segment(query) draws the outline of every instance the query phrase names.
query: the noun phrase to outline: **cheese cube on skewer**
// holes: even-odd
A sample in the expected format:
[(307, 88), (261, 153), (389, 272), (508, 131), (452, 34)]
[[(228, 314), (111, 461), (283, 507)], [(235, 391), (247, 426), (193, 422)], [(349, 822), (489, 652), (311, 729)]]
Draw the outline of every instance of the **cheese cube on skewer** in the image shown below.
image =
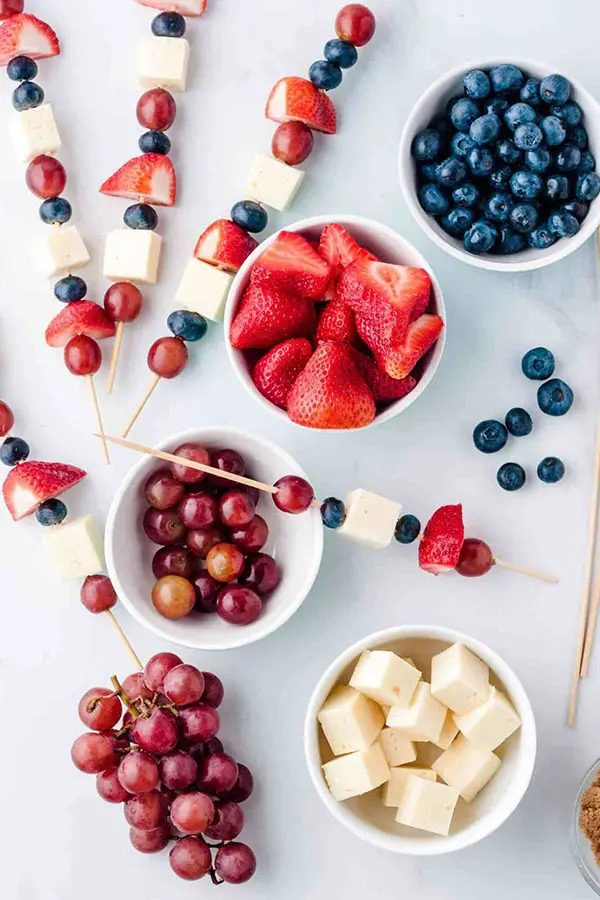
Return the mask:
[(454, 716), (454, 720), (459, 730), (473, 745), (481, 750), (493, 751), (521, 726), (521, 721), (513, 706), (502, 692), (492, 686), (488, 701), (464, 716)]
[(458, 715), (465, 715), (486, 701), (489, 695), (489, 667), (463, 644), (457, 643), (432, 658), (431, 679), (432, 695)]
[(385, 727), (380, 733), (379, 740), (389, 765), (396, 767), (401, 766), (407, 763), (414, 762), (417, 758), (416, 750), (413, 742), (407, 739), (393, 728)]
[(367, 748), (375, 741), (382, 729), (384, 722), (383, 714), (377, 704), (349, 687), (340, 685), (334, 688), (321, 708), (317, 717), (332, 751), (336, 756)]
[(432, 768), (447, 784), (457, 790), (461, 796), (468, 802), (472, 801), (475, 797), (497, 772), (501, 764), (501, 759), (492, 752), (478, 749), (461, 734), (448, 749), (433, 763)]
[(45, 154), (50, 155), (57, 153), (61, 146), (61, 141), (54, 117), (52, 106), (48, 103), (34, 108), (13, 113), (9, 126), (9, 132), (18, 159), (23, 162), (29, 162), (37, 156)]
[(391, 651), (376, 650), (362, 652), (349, 683), (351, 687), (383, 706), (408, 706), (421, 675), (419, 671)]
[(186, 87), (190, 50), (189, 42), (184, 38), (177, 38), (158, 36), (151, 36), (143, 39), (139, 47), (137, 63), (137, 75), (139, 83), (145, 88), (162, 87), (172, 91), (184, 91)]
[(389, 781), (384, 784), (382, 792), (382, 801), (385, 806), (398, 808), (401, 804), (404, 791), (410, 777), (422, 778), (432, 782), (437, 782), (437, 774), (431, 769), (414, 766), (391, 767)]
[(206, 262), (193, 258), (188, 262), (175, 296), (175, 304), (196, 312), (213, 321), (222, 321), (224, 307), (233, 279), (233, 275)]
[(447, 712), (446, 708), (432, 696), (430, 684), (424, 682), (418, 682), (409, 707), (392, 706), (387, 716), (386, 725), (394, 728), (407, 739), (422, 742), (439, 740), (445, 721)]
[(451, 745), (458, 734), (458, 728), (455, 723), (452, 712), (448, 710), (442, 731), (438, 739), (431, 742), (434, 743), (433, 744), (443, 750), (447, 750)]
[(46, 530), (44, 537), (45, 544), (54, 560), (61, 581), (69, 581), (83, 578), (89, 575), (102, 573), (104, 566), (103, 538), (92, 516), (86, 516), (63, 524), (54, 526)]
[(41, 244), (39, 256), (40, 268), (45, 277), (62, 276), (85, 266), (90, 261), (90, 256), (85, 244), (76, 226), (71, 225), (58, 228), (47, 229)]
[(103, 272), (104, 276), (113, 281), (119, 281), (123, 280), (147, 284), (156, 284), (162, 244), (162, 237), (154, 231), (145, 230), (118, 229), (107, 233), (106, 239)]
[(245, 193), (247, 198), (257, 201), (280, 211), (285, 211), (290, 207), (302, 183), (305, 173), (304, 171), (263, 154), (255, 154), (245, 185)]
[(333, 798), (337, 801), (342, 801), (369, 792), (380, 786), (389, 779), (390, 772), (381, 747), (377, 742), (366, 749), (338, 757), (322, 766), (323, 772)]
[(394, 534), (394, 530), (402, 508), (400, 504), (361, 488), (359, 488), (347, 494), (345, 502), (346, 510), (346, 517), (344, 522), (337, 533), (353, 541), (374, 549), (382, 549), (390, 545)]
[(408, 780), (402, 796), (401, 804), (396, 815), (396, 822), (411, 827), (441, 835), (448, 835), (459, 795), (458, 791), (446, 785), (412, 776)]

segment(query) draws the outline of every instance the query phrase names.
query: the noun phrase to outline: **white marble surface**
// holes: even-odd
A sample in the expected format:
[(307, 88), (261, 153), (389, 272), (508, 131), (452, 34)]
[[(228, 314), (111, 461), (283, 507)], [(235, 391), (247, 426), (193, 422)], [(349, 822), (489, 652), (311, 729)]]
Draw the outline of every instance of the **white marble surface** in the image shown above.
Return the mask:
[[(260, 644), (220, 655), (187, 653), (185, 658), (220, 673), (227, 685), (223, 732), (234, 753), (251, 766), (259, 782), (243, 834), (259, 855), (259, 873), (239, 896), (304, 900), (326, 896), (490, 900), (583, 900), (591, 895), (570, 858), (568, 832), (575, 790), (586, 768), (600, 755), (598, 696), (600, 649), (582, 691), (578, 729), (568, 731), (565, 716), (583, 562), (598, 381), (598, 279), (594, 247), (589, 244), (554, 268), (519, 277), (488, 274), (461, 265), (434, 248), (410, 220), (395, 180), (396, 148), (402, 124), (414, 98), (443, 70), (473, 56), (510, 54), (547, 60), (600, 94), (600, 71), (596, 63), (600, 8), (588, 1), (507, 0), (500, 6), (475, 0), (373, 1), (379, 21), (378, 35), (334, 97), (342, 119), (339, 137), (319, 140), (294, 212), (272, 216), (272, 228), (310, 214), (341, 211), (369, 215), (398, 228), (426, 254), (444, 287), (448, 310), (448, 346), (439, 374), (426, 394), (402, 418), (367, 433), (332, 436), (301, 432), (261, 411), (242, 391), (229, 368), (218, 328), (193, 353), (188, 371), (174, 383), (161, 385), (134, 435), (150, 443), (191, 424), (231, 424), (258, 430), (283, 444), (308, 470), (320, 495), (362, 485), (396, 498), (424, 519), (441, 503), (463, 501), (468, 534), (488, 539), (499, 555), (557, 572), (561, 585), (551, 587), (498, 571), (481, 581), (432, 577), (418, 570), (414, 550), (396, 547), (381, 553), (358, 549), (330, 535), (318, 584), (298, 614), (279, 632)], [(415, 860), (390, 855), (360, 843), (331, 818), (311, 787), (301, 748), (304, 709), (315, 681), (333, 657), (358, 637), (387, 625), (424, 620), (463, 629), (487, 642), (512, 664), (529, 692), (539, 724), (539, 756), (532, 787), (512, 819), (489, 840), (454, 857)], [(0, 685), (2, 693), (0, 894), (8, 900), (101, 900), (112, 895), (159, 900), (209, 895), (211, 884), (187, 885), (172, 876), (166, 858), (138, 856), (129, 845), (122, 812), (97, 799), (93, 781), (71, 768), (69, 746), (81, 729), (75, 708), (83, 691), (130, 666), (107, 624), (88, 615), (78, 603), (78, 586), (59, 586), (44, 556), (35, 521), (15, 525), (0, 515), (1, 567)], [(103, 404), (108, 431), (119, 430), (147, 383), (146, 348), (162, 332), (178, 277), (200, 230), (237, 200), (251, 154), (267, 147), (273, 127), (262, 118), (265, 97), (277, 77), (304, 73), (330, 35), (340, 0), (210, 0), (211, 12), (188, 28), (193, 51), (189, 93), (182, 97), (172, 137), (181, 193), (177, 207), (160, 215), (167, 248), (160, 287), (148, 291), (143, 319), (127, 333), (117, 393)], [(93, 439), (86, 385), (64, 373), (61, 355), (44, 347), (43, 328), (58, 306), (30, 265), (38, 209), (4, 140), (0, 173), (0, 394), (15, 407), (18, 433), (30, 440), (34, 456), (63, 459), (89, 467), (91, 478), (68, 499), (72, 510), (105, 516), (112, 493), (133, 458), (120, 451), (107, 471)], [(52, 22), (63, 40), (64, 55), (42, 66), (41, 79), (61, 126), (75, 218), (95, 255), (89, 274), (91, 296), (100, 298), (99, 260), (105, 231), (118, 224), (124, 204), (95, 193), (103, 178), (136, 151), (134, 61), (137, 42), (149, 26), (151, 12), (128, 0), (105, 0), (100, 4), (35, 0), (29, 9)], [(470, 435), (475, 422), (521, 404), (535, 412), (535, 387), (518, 372), (522, 351), (541, 343), (552, 347), (577, 397), (573, 412), (561, 422), (535, 416), (535, 434), (491, 460), (473, 451)], [(504, 495), (494, 483), (496, 465), (510, 457), (525, 463), (533, 477), (517, 496)], [(561, 485), (545, 487), (532, 475), (538, 459), (553, 452), (563, 457), (570, 473)], [(161, 647), (120, 609), (119, 615), (143, 658)], [(2, 123), (9, 116), (10, 94), (4, 77), (0, 86)]]

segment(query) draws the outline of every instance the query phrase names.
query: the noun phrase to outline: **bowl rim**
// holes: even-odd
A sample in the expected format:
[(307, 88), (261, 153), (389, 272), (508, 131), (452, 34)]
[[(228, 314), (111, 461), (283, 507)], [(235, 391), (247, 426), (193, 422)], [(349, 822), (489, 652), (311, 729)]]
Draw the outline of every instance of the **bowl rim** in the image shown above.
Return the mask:
[[(126, 472), (113, 497), (107, 517), (105, 529), (105, 547), (106, 567), (117, 594), (127, 610), (139, 623), (162, 639), (192, 649), (210, 651), (228, 650), (249, 645), (263, 639), (284, 625), (300, 607), (312, 589), (321, 565), (324, 545), (323, 529), (317, 508), (306, 511), (312, 517), (314, 538), (313, 549), (305, 571), (304, 581), (293, 602), (286, 605), (278, 616), (260, 630), (256, 629), (251, 635), (242, 627), (231, 627), (232, 637), (217, 646), (205, 644), (197, 640), (185, 640), (177, 638), (149, 620), (145, 616), (129, 598), (119, 578), (113, 552), (113, 540), (115, 536), (115, 520), (126, 492), (142, 470), (154, 458), (144, 455)], [(157, 449), (164, 450), (190, 440), (221, 440), (230, 436), (240, 440), (250, 439), (279, 457), (292, 473), (309, 480), (303, 469), (289, 453), (274, 442), (261, 435), (230, 426), (201, 426), (176, 433), (156, 444)]]
[[(420, 251), (406, 238), (389, 225), (361, 215), (339, 213), (318, 215), (298, 220), (279, 229), (259, 244), (244, 262), (236, 274), (229, 290), (224, 311), (224, 334), (227, 356), (236, 375), (247, 391), (266, 409), (283, 421), (305, 432), (324, 434), (356, 434), (377, 426), (398, 416), (420, 397), (433, 379), (438, 369), (445, 349), (448, 326), (446, 306), (440, 284), (430, 264)], [(242, 362), (243, 352), (232, 347), (229, 338), (230, 329), (234, 314), (237, 309), (242, 291), (247, 283), (248, 273), (257, 260), (274, 241), (282, 231), (301, 232), (312, 227), (322, 227), (333, 223), (339, 223), (350, 228), (354, 225), (368, 229), (382, 232), (391, 240), (398, 241), (419, 260), (419, 266), (425, 269), (431, 278), (438, 313), (444, 321), (444, 327), (435, 345), (426, 369), (416, 386), (406, 397), (393, 402), (368, 425), (355, 429), (317, 429), (299, 425), (291, 420), (286, 411), (278, 408), (259, 393)]]
[[(387, 628), (361, 638), (336, 657), (317, 682), (308, 704), (304, 726), (304, 747), (306, 761), (313, 784), (321, 800), (338, 821), (356, 836), (380, 848), (407, 855), (417, 856), (444, 855), (470, 846), (489, 836), (509, 818), (521, 801), (527, 790), (533, 774), (537, 748), (537, 740), (535, 718), (531, 704), (522, 684), (510, 666), (494, 651), (481, 641), (465, 633), (443, 626), (420, 624), (411, 624)], [(332, 799), (321, 772), (321, 759), (319, 751), (317, 714), (322, 704), (337, 681), (341, 671), (365, 650), (403, 638), (420, 638), (463, 643), (484, 661), (503, 684), (518, 710), (521, 720), (521, 757), (510, 788), (499, 803), (466, 830), (432, 843), (425, 839), (415, 839), (409, 836), (388, 834), (373, 825), (362, 821), (343, 805)]]
[[(437, 232), (429, 222), (430, 217), (423, 211), (418, 203), (415, 186), (414, 166), (410, 152), (413, 137), (416, 132), (416, 122), (420, 117), (423, 105), (453, 80), (475, 68), (487, 69), (500, 64), (513, 64), (527, 72), (528, 67), (550, 73), (562, 71), (563, 67), (554, 67), (535, 59), (501, 58), (475, 58), (448, 70), (435, 79), (415, 101), (403, 128), (398, 150), (398, 175), (404, 198), (414, 219), (424, 232), (436, 245), (455, 258), (480, 269), (503, 272), (517, 272), (530, 271), (545, 267), (565, 258), (579, 248), (594, 234), (600, 223), (600, 197), (593, 201), (585, 221), (586, 225), (572, 238), (562, 240), (545, 251), (543, 256), (520, 262), (500, 262), (488, 255), (477, 256), (457, 247)], [(584, 114), (590, 115), (593, 110), (600, 125), (600, 103), (580, 82), (566, 74), (567, 78), (578, 96), (578, 103), (583, 98)], [(407, 160), (410, 164), (410, 179), (407, 174)]]

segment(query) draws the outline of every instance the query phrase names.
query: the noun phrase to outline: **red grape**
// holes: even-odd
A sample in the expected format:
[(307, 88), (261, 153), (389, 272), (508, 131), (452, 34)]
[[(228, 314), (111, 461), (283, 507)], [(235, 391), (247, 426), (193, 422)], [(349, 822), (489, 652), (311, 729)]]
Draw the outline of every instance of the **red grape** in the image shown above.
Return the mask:
[(178, 742), (179, 737), (177, 723), (172, 713), (165, 709), (155, 708), (147, 715), (142, 715), (136, 719), (131, 732), (132, 740), (144, 750), (156, 755), (162, 755), (174, 749)]
[(117, 768), (118, 767), (114, 766), (97, 774), (96, 779), (96, 785), (97, 791), (101, 798), (108, 802), (115, 803), (125, 802), (131, 795), (123, 788), (118, 779)]
[(238, 767), (236, 761), (227, 754), (221, 752), (205, 756), (199, 763), (198, 767), (197, 784), (199, 788), (209, 794), (218, 796), (231, 790), (237, 781), (238, 773)]
[[(144, 681), (144, 676), (142, 672), (137, 672), (126, 677), (122, 683), (122, 688), (125, 694), (130, 701), (135, 701), (139, 699), (152, 699), (153, 693), (146, 685)], [(132, 714), (126, 713), (127, 716)]]
[(254, 874), (256, 870), (256, 858), (251, 848), (240, 842), (232, 842), (223, 846), (218, 850), (215, 860), (215, 871), (226, 883), (239, 884), (248, 881)]
[(225, 588), (220, 592), (217, 603), (217, 612), (220, 617), (231, 624), (240, 625), (249, 625), (257, 619), (262, 609), (262, 603), (257, 593), (250, 588), (239, 585), (232, 585)]
[(8, 19), (14, 15), (22, 13), (24, 9), (24, 0), (0, 0), (0, 20)]
[(123, 712), (120, 698), (112, 691), (106, 688), (101, 687), (88, 690), (82, 697), (79, 703), (78, 712), (81, 721), (89, 728), (96, 731), (106, 731), (112, 729), (119, 721)]
[(154, 790), (135, 796), (129, 794), (124, 806), (125, 817), (129, 825), (139, 830), (150, 830), (158, 827), (166, 823), (169, 806), (167, 799), (160, 790)]
[(191, 755), (183, 750), (177, 750), (162, 757), (159, 766), (161, 780), (164, 786), (170, 789), (179, 791), (188, 787), (195, 781), (197, 774), (197, 763)]
[(176, 101), (170, 93), (162, 88), (154, 88), (145, 92), (138, 100), (136, 112), (139, 123), (146, 129), (160, 131), (166, 131), (173, 124), (176, 114)]
[(173, 507), (176, 507), (183, 496), (185, 491), (184, 485), (179, 482), (172, 474), (169, 469), (160, 469), (152, 474), (147, 480), (144, 487), (145, 496), (149, 504), (153, 507), (160, 510), (166, 510)]
[(168, 575), (176, 575), (190, 580), (194, 573), (194, 558), (191, 552), (183, 547), (175, 546), (177, 547), (163, 547), (156, 552), (152, 561), (152, 568), (154, 576), (158, 579)]
[(64, 361), (67, 368), (70, 373), (77, 376), (86, 376), (96, 374), (100, 368), (102, 361), (102, 353), (98, 343), (83, 333), (72, 338), (67, 344), (64, 349)]
[(210, 797), (204, 793), (197, 791), (177, 795), (170, 808), (170, 817), (173, 824), (182, 834), (198, 834), (203, 832), (211, 823), (214, 817), (214, 804)]
[(230, 801), (218, 801), (215, 805), (215, 815), (212, 823), (206, 830), (206, 834), (211, 840), (220, 841), (229, 841), (234, 839), (241, 833), (244, 823), (244, 815), (242, 810), (237, 803)]
[(192, 530), (187, 533), (186, 544), (192, 553), (202, 559), (206, 559), (206, 557), (211, 548), (224, 541), (224, 535), (219, 529), (212, 527), (205, 529), (198, 529)]
[[(246, 466), (245, 461), (241, 454), (234, 450), (225, 448), (214, 452), (210, 456), (210, 465), (223, 471), (229, 473), (243, 476), (246, 472)], [(232, 484), (231, 480), (210, 474), (207, 477), (211, 484), (221, 487), (230, 488)]]
[(209, 847), (201, 837), (195, 836), (187, 836), (178, 840), (170, 851), (169, 860), (171, 867), (176, 875), (183, 879), (190, 881), (202, 878), (210, 871), (212, 864), (212, 859)]
[(186, 739), (201, 742), (207, 741), (216, 735), (219, 729), (220, 722), (219, 715), (215, 709), (204, 703), (199, 703), (179, 710), (179, 721), (182, 729), (183, 735)]
[(84, 581), (81, 589), (80, 598), (82, 603), (88, 611), (95, 614), (103, 612), (113, 607), (117, 601), (117, 596), (111, 581), (107, 576), (101, 575), (89, 575)]
[(196, 595), (194, 587), (187, 579), (174, 575), (168, 575), (158, 580), (153, 587), (151, 597), (153, 605), (160, 614), (166, 618), (174, 620), (187, 616), (193, 610), (196, 600)]
[(179, 515), (185, 525), (189, 529), (204, 529), (214, 525), (217, 521), (218, 515), (218, 504), (216, 498), (211, 494), (205, 491), (187, 494), (181, 499), (178, 508)]
[(223, 800), (232, 801), (236, 803), (241, 803), (248, 799), (252, 794), (254, 784), (252, 775), (250, 771), (244, 764), (238, 763), (238, 777), (236, 782), (232, 789), (225, 794), (221, 795)]
[(118, 778), (124, 788), (133, 794), (140, 794), (156, 789), (159, 784), (159, 777), (158, 766), (154, 758), (148, 753), (143, 750), (133, 750), (124, 757), (119, 764), (118, 771)]
[(143, 853), (152, 853), (159, 852), (165, 848), (168, 844), (170, 839), (170, 833), (167, 824), (151, 830), (141, 830), (134, 828), (130, 828), (130, 840), (135, 849)]
[(478, 577), (487, 574), (495, 563), (491, 549), (486, 543), (479, 539), (467, 538), (463, 543), (458, 563), (455, 570), (464, 577)]
[(25, 179), (28, 187), (39, 199), (49, 199), (59, 196), (63, 191), (66, 185), (66, 172), (61, 162), (54, 157), (46, 155), (39, 155), (30, 162), (26, 170)]
[(216, 709), (222, 702), (224, 695), (224, 688), (222, 682), (217, 676), (210, 672), (204, 671), (203, 674), (205, 685), (204, 693), (202, 698), (204, 703)]
[(204, 613), (214, 613), (216, 610), (218, 596), (221, 586), (206, 570), (200, 570), (192, 580), (196, 595), (195, 610)]
[(245, 558), (241, 552), (235, 545), (227, 543), (220, 543), (213, 546), (209, 551), (206, 558), (208, 573), (219, 582), (229, 582), (235, 580), (241, 573), (244, 567)]
[(215, 753), (222, 753), (224, 749), (222, 743), (219, 738), (214, 737), (203, 743), (203, 756), (207, 756), (211, 755)]
[(175, 654), (170, 652), (162, 652), (155, 655), (148, 660), (144, 669), (144, 680), (148, 688), (154, 692), (163, 692), (164, 686), (164, 679), (169, 671), (183, 662), (181, 658)]
[(310, 506), (314, 497), (314, 492), (312, 486), (304, 479), (293, 475), (281, 477), (275, 484), (274, 487), (278, 488), (277, 493), (272, 495), (274, 503), (281, 511), (292, 514), (298, 514), (307, 510)]
[(308, 158), (313, 149), (314, 139), (311, 129), (305, 123), (294, 121), (279, 124), (273, 135), (272, 142), (272, 153), (275, 158), (291, 166), (298, 165)]
[(164, 546), (178, 544), (184, 540), (187, 532), (186, 528), (178, 514), (176, 509), (159, 510), (151, 507), (146, 510), (143, 519), (143, 526), (146, 536), (154, 543), (159, 544)]
[(128, 323), (137, 319), (141, 311), (143, 297), (140, 290), (133, 284), (129, 282), (116, 282), (109, 287), (104, 296), (104, 308), (108, 316), (111, 321)]
[(245, 568), (240, 578), (241, 583), (255, 591), (261, 596), (270, 592), (279, 584), (281, 577), (281, 573), (278, 564), (269, 554), (262, 553), (247, 557)]
[[(186, 443), (176, 448), (173, 452), (174, 455), (196, 462), (206, 465), (210, 465), (210, 457), (208, 452), (202, 445), (195, 443)], [(173, 475), (176, 479), (187, 484), (195, 484), (200, 482), (206, 477), (204, 472), (193, 468), (188, 467), (180, 463), (171, 463), (170, 468)]]
[(172, 379), (182, 372), (188, 362), (188, 352), (185, 344), (179, 337), (163, 337), (154, 342), (150, 348), (147, 359), (148, 366), (153, 373), (163, 378)]
[(255, 515), (251, 522), (245, 526), (233, 529), (231, 533), (231, 539), (244, 553), (256, 553), (262, 549), (268, 539), (269, 532), (267, 524), (263, 518), (259, 515)]
[(197, 702), (202, 696), (205, 687), (204, 676), (196, 667), (188, 664), (182, 664), (170, 670), (164, 680), (164, 692), (170, 701), (179, 706), (186, 706)]
[(237, 491), (228, 491), (221, 498), (219, 502), (219, 515), (224, 525), (230, 528), (243, 527), (249, 525), (253, 519), (255, 514), (255, 505), (247, 492)]
[(0, 401), (0, 437), (6, 436), (12, 428), (14, 424), (14, 416), (11, 409), (4, 401)]
[(338, 13), (335, 23), (336, 32), (339, 38), (359, 47), (366, 45), (372, 38), (375, 32), (376, 24), (374, 15), (365, 5), (353, 3), (346, 6)]
[(88, 774), (96, 774), (118, 765), (119, 761), (116, 752), (116, 739), (111, 735), (93, 732), (89, 732), (78, 737), (73, 744), (71, 750), (71, 757), (74, 764), (79, 770)]

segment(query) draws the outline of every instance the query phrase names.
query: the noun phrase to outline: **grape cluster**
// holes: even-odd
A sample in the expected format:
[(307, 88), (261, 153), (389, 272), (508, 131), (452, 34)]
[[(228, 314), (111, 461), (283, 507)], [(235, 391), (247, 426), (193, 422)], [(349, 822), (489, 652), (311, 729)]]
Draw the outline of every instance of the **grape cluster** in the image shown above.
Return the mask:
[(92, 730), (76, 738), (71, 750), (72, 761), (79, 770), (96, 776), (97, 793), (109, 803), (122, 803), (132, 845), (141, 853), (157, 853), (173, 843), (168, 859), (175, 874), (186, 880), (197, 880), (208, 874), (214, 883), (240, 884), (250, 879), (256, 870), (256, 859), (250, 847), (236, 840), (243, 828), (244, 816), (241, 805), (253, 792), (253, 779), (250, 770), (226, 753), (217, 735), (220, 723), (218, 709), (225, 691), (218, 676), (197, 669), (170, 652), (161, 652), (150, 658), (143, 671), (131, 674), (121, 684), (113, 677), (114, 690), (101, 687), (89, 689), (80, 700), (78, 712), (83, 723)]

